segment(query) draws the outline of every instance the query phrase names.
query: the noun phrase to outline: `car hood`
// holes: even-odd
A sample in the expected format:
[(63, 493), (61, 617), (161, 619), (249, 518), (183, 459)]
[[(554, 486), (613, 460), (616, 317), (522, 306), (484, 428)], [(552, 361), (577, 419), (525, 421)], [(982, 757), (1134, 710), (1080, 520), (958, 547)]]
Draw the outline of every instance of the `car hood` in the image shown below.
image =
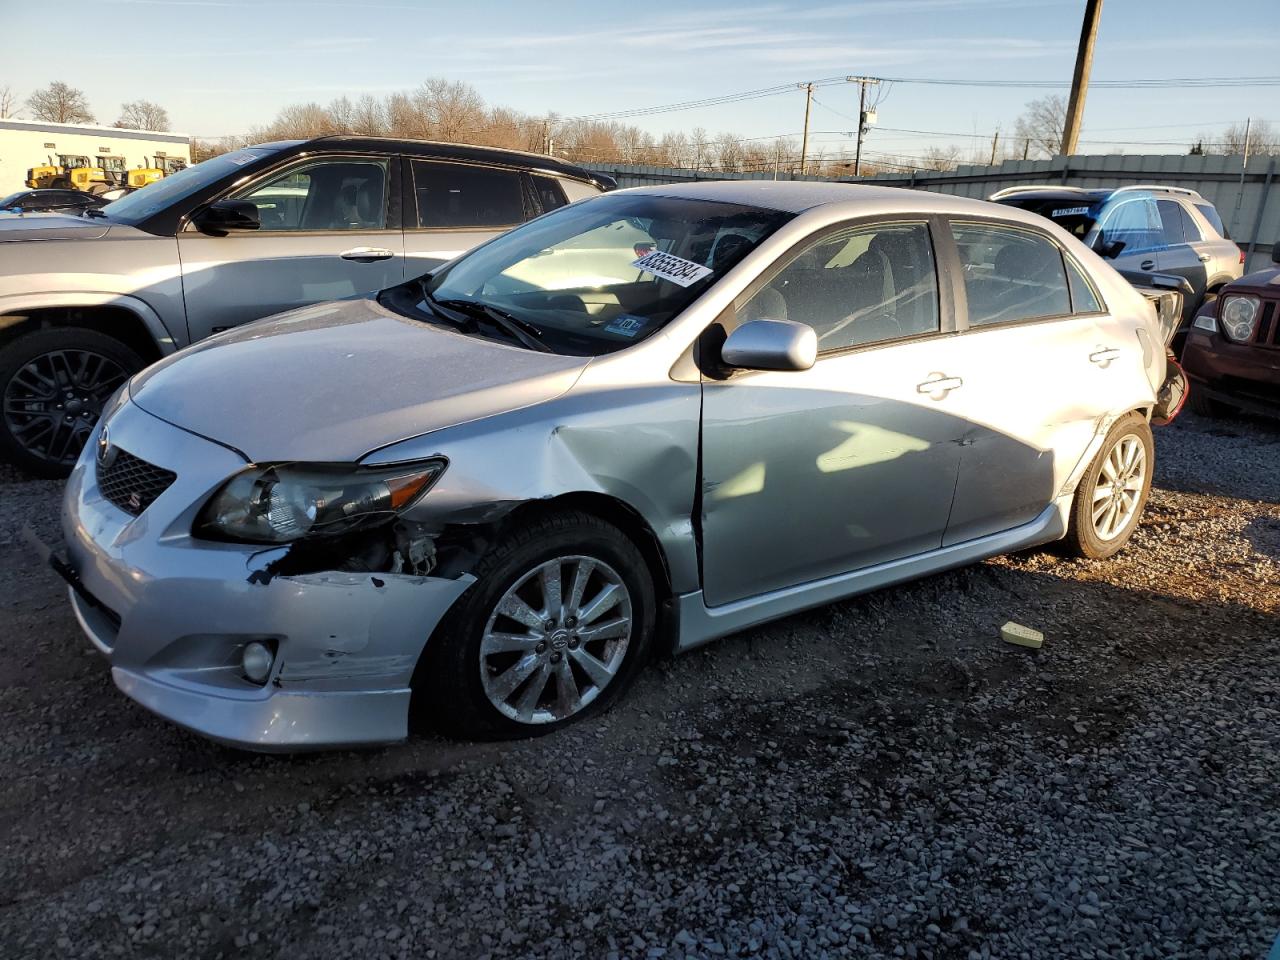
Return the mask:
[(1223, 293), (1253, 293), (1270, 297), (1275, 297), (1280, 291), (1280, 267), (1274, 267), (1252, 273), (1231, 282), (1223, 288)]
[(292, 460), (351, 462), (382, 446), (450, 426), (542, 402), (563, 394), (575, 381), (590, 359), (541, 353), (476, 338), (395, 314), (367, 298), (311, 306), (254, 323), (205, 340), (148, 368), (130, 383), (130, 398), (144, 410), (179, 427), (236, 449), (253, 462)]
[(44, 213), (14, 214), (4, 212), (0, 217), (0, 241), (95, 239), (104, 236), (113, 224), (104, 218), (91, 219), (60, 214)]

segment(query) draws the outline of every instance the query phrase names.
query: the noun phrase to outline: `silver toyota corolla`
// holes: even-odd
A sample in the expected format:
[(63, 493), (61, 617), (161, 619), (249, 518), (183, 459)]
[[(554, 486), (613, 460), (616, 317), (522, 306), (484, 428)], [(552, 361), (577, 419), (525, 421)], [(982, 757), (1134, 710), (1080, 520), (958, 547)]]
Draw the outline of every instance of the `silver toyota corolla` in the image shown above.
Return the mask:
[(465, 737), (506, 737), (545, 731), (598, 712), (619, 696), (657, 648), (682, 651), (771, 618), (992, 555), (1064, 538), (1082, 556), (1105, 558), (1124, 545), (1142, 513), (1154, 466), (1150, 422), (1166, 369), (1155, 313), (1108, 265), (1052, 223), (1018, 209), (934, 194), (839, 184), (744, 182), (646, 188), (607, 195), (550, 212), (422, 278), (365, 298), (307, 307), (216, 336), (144, 370), (117, 395), (72, 474), (64, 505), (65, 574), (76, 616), (124, 692), (163, 717), (222, 742), (268, 751), (397, 741), (420, 721)]

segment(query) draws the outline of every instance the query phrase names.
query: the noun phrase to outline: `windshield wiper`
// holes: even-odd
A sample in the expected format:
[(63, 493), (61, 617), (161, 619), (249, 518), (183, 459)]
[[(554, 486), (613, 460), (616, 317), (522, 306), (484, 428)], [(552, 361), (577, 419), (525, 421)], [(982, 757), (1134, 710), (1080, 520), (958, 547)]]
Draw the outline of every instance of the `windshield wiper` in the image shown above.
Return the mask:
[[(502, 309), (477, 301), (462, 299), (435, 300), (432, 296), (428, 303), (463, 312), (473, 317), (485, 318), (531, 349), (541, 352), (551, 352), (550, 348), (541, 340), (542, 331), (533, 324)], [(424, 289), (424, 297), (430, 297)]]

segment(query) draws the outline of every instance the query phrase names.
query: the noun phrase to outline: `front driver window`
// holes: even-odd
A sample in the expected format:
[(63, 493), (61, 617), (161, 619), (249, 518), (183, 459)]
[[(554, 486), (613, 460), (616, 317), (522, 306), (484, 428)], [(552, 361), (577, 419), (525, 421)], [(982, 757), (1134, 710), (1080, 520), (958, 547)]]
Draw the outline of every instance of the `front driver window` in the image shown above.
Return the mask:
[(1139, 198), (1124, 201), (1105, 215), (1101, 227), (1102, 238), (1106, 243), (1121, 242), (1124, 246), (1120, 251), (1121, 255), (1156, 249), (1163, 245), (1163, 227), (1154, 201), (1148, 198)]
[(737, 312), (737, 322), (755, 319), (787, 319), (811, 325), (817, 334), (821, 353), (939, 331), (938, 287), (927, 224), (896, 222), (841, 230), (805, 247)]
[(294, 167), (241, 194), (236, 198), (250, 201), (258, 208), (262, 231), (364, 231), (384, 229), (386, 224), (388, 161), (384, 158), (332, 158), (313, 161)]

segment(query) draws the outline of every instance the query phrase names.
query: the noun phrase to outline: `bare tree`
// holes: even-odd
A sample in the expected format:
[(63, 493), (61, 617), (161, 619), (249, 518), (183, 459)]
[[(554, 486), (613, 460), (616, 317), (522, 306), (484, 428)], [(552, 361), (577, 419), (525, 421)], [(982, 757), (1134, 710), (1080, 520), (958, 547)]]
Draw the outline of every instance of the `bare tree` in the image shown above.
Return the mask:
[(0, 86), (0, 119), (15, 117), (17, 99), (11, 88), (8, 85)]
[(88, 105), (86, 97), (82, 91), (57, 80), (45, 88), (33, 92), (26, 102), (34, 120), (63, 123), (93, 123), (95, 118)]
[(932, 147), (927, 150), (922, 165), (922, 169), (934, 171), (945, 171), (954, 169), (960, 161), (961, 151), (958, 147), (951, 145), (946, 147)]
[(352, 133), (368, 136), (379, 136), (386, 134), (386, 120), (384, 111), (375, 98), (369, 94), (364, 94), (355, 104), (352, 110)]
[(1215, 154), (1240, 155), (1246, 153), (1246, 133), (1247, 131), (1248, 154), (1253, 155), (1267, 155), (1280, 153), (1280, 138), (1266, 120), (1257, 120), (1250, 124), (1236, 123), (1230, 125), (1208, 151)]
[(1019, 156), (1025, 150), (1028, 156), (1037, 157), (1044, 156), (1051, 157), (1058, 154), (1062, 146), (1066, 115), (1066, 100), (1060, 95), (1051, 95), (1029, 102), (1015, 124), (1015, 140), (1019, 149)]
[(146, 100), (138, 100), (122, 104), (120, 117), (113, 126), (123, 128), (156, 131), (166, 131), (170, 129), (170, 121), (166, 109), (157, 104)]

